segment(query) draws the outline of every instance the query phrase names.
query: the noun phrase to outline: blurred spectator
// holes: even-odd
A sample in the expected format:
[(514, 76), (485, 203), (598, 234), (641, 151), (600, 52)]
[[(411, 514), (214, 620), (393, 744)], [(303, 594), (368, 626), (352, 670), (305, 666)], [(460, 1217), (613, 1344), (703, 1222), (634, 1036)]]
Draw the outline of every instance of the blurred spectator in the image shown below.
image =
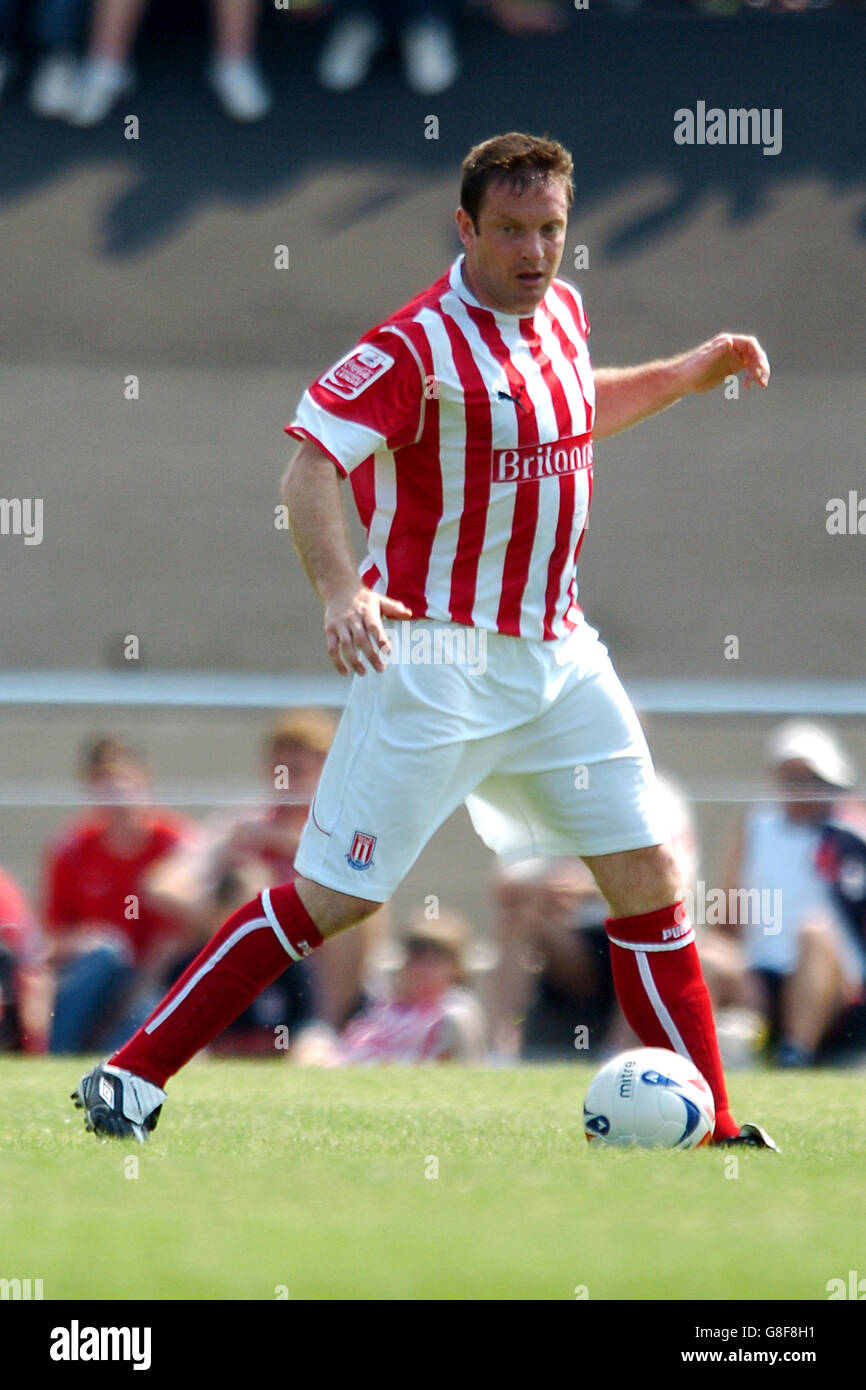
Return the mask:
[(388, 43), (396, 41), (401, 51), (405, 79), (411, 90), (420, 95), (436, 95), (450, 87), (457, 78), (459, 67), (453, 23), (460, 7), (456, 0), (335, 0), (332, 23), (317, 66), (318, 80), (329, 91), (344, 92), (360, 87), (368, 77), (374, 59)]
[(455, 913), (443, 913), (438, 919), (428, 920), (420, 913), (411, 919), (402, 938), (404, 957), (391, 997), (372, 1005), (353, 1019), (337, 1039), (313, 1028), (299, 1040), (295, 1061), (317, 1065), (443, 1062), (449, 1061), (480, 1062), (484, 1055), (484, 1018), (478, 1002), (466, 987), (464, 956), (468, 933), (464, 919)]
[[(723, 18), (732, 16), (737, 14), (741, 8), (742, 0), (693, 0), (695, 8), (706, 15)], [(763, 0), (759, 0), (759, 6), (763, 8)]]
[[(120, 98), (132, 90), (135, 78), (130, 59), (135, 37), (148, 0), (95, 0), (89, 53), (82, 65), (76, 93), (68, 114), (71, 124), (81, 127), (92, 127), (104, 120)], [(260, 7), (259, 0), (212, 0), (212, 21), (214, 32), (214, 52), (208, 68), (208, 81), (225, 114), (239, 122), (260, 120), (270, 111), (271, 98), (260, 69), (254, 58), (254, 45)]]
[(495, 22), (511, 36), (520, 37), (529, 35), (560, 32), (565, 26), (565, 6), (558, 0), (488, 0), (487, 8)]
[(82, 764), (85, 780), (98, 809), (62, 832), (47, 854), (45, 923), (50, 936), (49, 964), (56, 970), (56, 992), (49, 1048), (56, 1053), (113, 1050), (137, 1028), (158, 1001), (166, 968), (184, 947), (178, 922), (153, 909), (146, 894), (146, 878), (153, 865), (194, 832), (189, 824), (148, 804), (150, 778), (143, 758), (117, 737), (98, 737), (87, 746)]
[(853, 786), (852, 768), (834, 736), (817, 725), (790, 721), (775, 730), (767, 751), (778, 800), (773, 804), (761, 804), (746, 814), (728, 859), (727, 899), (741, 910), (728, 913), (728, 922), (713, 933), (708, 976), (717, 1004), (754, 1008), (765, 1022), (780, 1066), (810, 1065), (822, 1044), (862, 995), (866, 969), (862, 923), (866, 894), (866, 856), (854, 853), (862, 838), (843, 794)]
[[(503, 1062), (554, 1055), (581, 1060), (630, 1046), (634, 1039), (619, 1010), (611, 969), (609, 948), (604, 923), (609, 910), (586, 866), (576, 858), (532, 859), (500, 869), (494, 886), (499, 911), (498, 932), (499, 960), (493, 982), (492, 1021), (494, 1055)], [(683, 794), (669, 778), (658, 777), (670, 827), (671, 841), (680, 863), (684, 888), (693, 888), (697, 863), (696, 844), (689, 806)]]
[(36, 1053), (45, 1051), (47, 1044), (50, 1004), (45, 973), (42, 967), (42, 946), (36, 918), (17, 883), (0, 868), (0, 1052), (10, 1050)]
[(587, 1026), (592, 1053), (598, 1049), (609, 1027), (616, 1002), (604, 925), (607, 909), (591, 875), (579, 858), (529, 860), (501, 870), (495, 885), (498, 919), (499, 960), (493, 982), (492, 1019), (494, 1053), (499, 1061), (508, 1062), (524, 1057), (574, 1055), (576, 1025)]
[[(842, 922), (853, 940), (858, 958), (866, 963), (866, 809), (862, 804), (844, 799), (834, 805), (831, 816), (824, 825), (816, 859), (816, 868), (828, 886), (831, 898)], [(820, 1056), (837, 1061), (855, 1060), (866, 1061), (866, 986), (831, 1024), (822, 1038)], [(865, 966), (860, 979), (866, 974)]]
[[(263, 773), (270, 795), (267, 805), (210, 821), (199, 840), (162, 862), (149, 879), (150, 896), (162, 909), (180, 915), (202, 945), (232, 910), (266, 887), (290, 881), (295, 877), (294, 857), (335, 727), (335, 718), (322, 710), (297, 710), (280, 717), (265, 740)], [(273, 1048), (274, 1024), (284, 1023), (293, 1031), (314, 1014), (335, 1031), (365, 1002), (364, 985), (369, 951), (384, 929), (385, 909), (351, 931), (332, 938), (309, 960), (291, 965), (224, 1034), (222, 1046)], [(239, 881), (246, 890), (235, 902), (231, 894), (240, 892)]]
[[(44, 118), (56, 118), (68, 115), (74, 93), (77, 68), (76, 49), (80, 39), (86, 0), (30, 0), (29, 11), (29, 26), (40, 53), (31, 81), (29, 98), (32, 109)], [(0, 99), (15, 67), (13, 54), (17, 26), (22, 5), (19, 0), (0, 0)]]

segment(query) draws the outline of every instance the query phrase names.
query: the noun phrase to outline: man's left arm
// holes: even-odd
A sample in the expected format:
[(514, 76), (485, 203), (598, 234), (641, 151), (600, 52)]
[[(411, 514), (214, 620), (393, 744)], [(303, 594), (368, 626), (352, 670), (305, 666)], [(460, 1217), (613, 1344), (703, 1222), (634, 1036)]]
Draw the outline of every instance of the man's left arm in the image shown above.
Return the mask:
[(595, 370), (596, 411), (593, 435), (596, 440), (611, 436), (631, 427), (669, 407), (687, 395), (708, 391), (720, 385), (730, 376), (746, 371), (745, 384), (747, 389), (756, 384), (764, 388), (769, 384), (770, 368), (766, 354), (755, 337), (731, 333), (721, 333), (696, 348), (673, 358), (628, 368), (603, 368)]

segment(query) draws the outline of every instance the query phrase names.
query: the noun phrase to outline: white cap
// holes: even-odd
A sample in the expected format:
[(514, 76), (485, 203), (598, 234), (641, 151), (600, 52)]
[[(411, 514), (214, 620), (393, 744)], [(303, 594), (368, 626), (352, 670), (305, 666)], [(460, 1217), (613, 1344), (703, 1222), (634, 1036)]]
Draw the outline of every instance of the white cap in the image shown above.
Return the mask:
[(772, 734), (768, 743), (767, 751), (771, 764), (776, 765), (792, 760), (802, 762), (820, 779), (832, 787), (843, 789), (853, 788), (855, 779), (852, 766), (835, 737), (820, 726), (807, 722), (791, 721), (780, 726)]

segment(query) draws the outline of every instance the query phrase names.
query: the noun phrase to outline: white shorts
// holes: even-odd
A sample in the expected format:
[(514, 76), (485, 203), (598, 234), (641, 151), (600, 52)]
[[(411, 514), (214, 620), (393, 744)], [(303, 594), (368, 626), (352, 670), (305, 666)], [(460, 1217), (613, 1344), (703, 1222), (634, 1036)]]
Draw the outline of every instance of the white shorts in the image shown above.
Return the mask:
[(415, 620), (397, 625), (400, 639), (384, 672), (354, 677), (348, 701), (322, 773), (294, 863), (299, 874), (338, 891), (381, 903), (389, 899), (436, 830), (463, 801), (481, 840), (508, 864), (539, 857), (599, 855), (665, 843), (668, 839), (667, 820), (646, 741), (635, 713), (596, 631), (584, 622), (567, 638), (544, 643), (438, 622)]

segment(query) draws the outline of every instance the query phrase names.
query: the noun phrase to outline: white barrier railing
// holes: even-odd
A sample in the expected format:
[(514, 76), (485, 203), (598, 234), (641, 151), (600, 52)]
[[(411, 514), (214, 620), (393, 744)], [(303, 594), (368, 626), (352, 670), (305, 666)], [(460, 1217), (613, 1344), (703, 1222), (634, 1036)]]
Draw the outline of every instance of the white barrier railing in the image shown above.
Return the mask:
[[(27, 670), (0, 672), (0, 705), (90, 705), (274, 709), (310, 705), (340, 707), (346, 700), (350, 682), (335, 675), (221, 672)], [(641, 679), (625, 682), (636, 708), (647, 714), (809, 716), (866, 716), (866, 681), (796, 680), (769, 679), (724, 681), (705, 678)]]

